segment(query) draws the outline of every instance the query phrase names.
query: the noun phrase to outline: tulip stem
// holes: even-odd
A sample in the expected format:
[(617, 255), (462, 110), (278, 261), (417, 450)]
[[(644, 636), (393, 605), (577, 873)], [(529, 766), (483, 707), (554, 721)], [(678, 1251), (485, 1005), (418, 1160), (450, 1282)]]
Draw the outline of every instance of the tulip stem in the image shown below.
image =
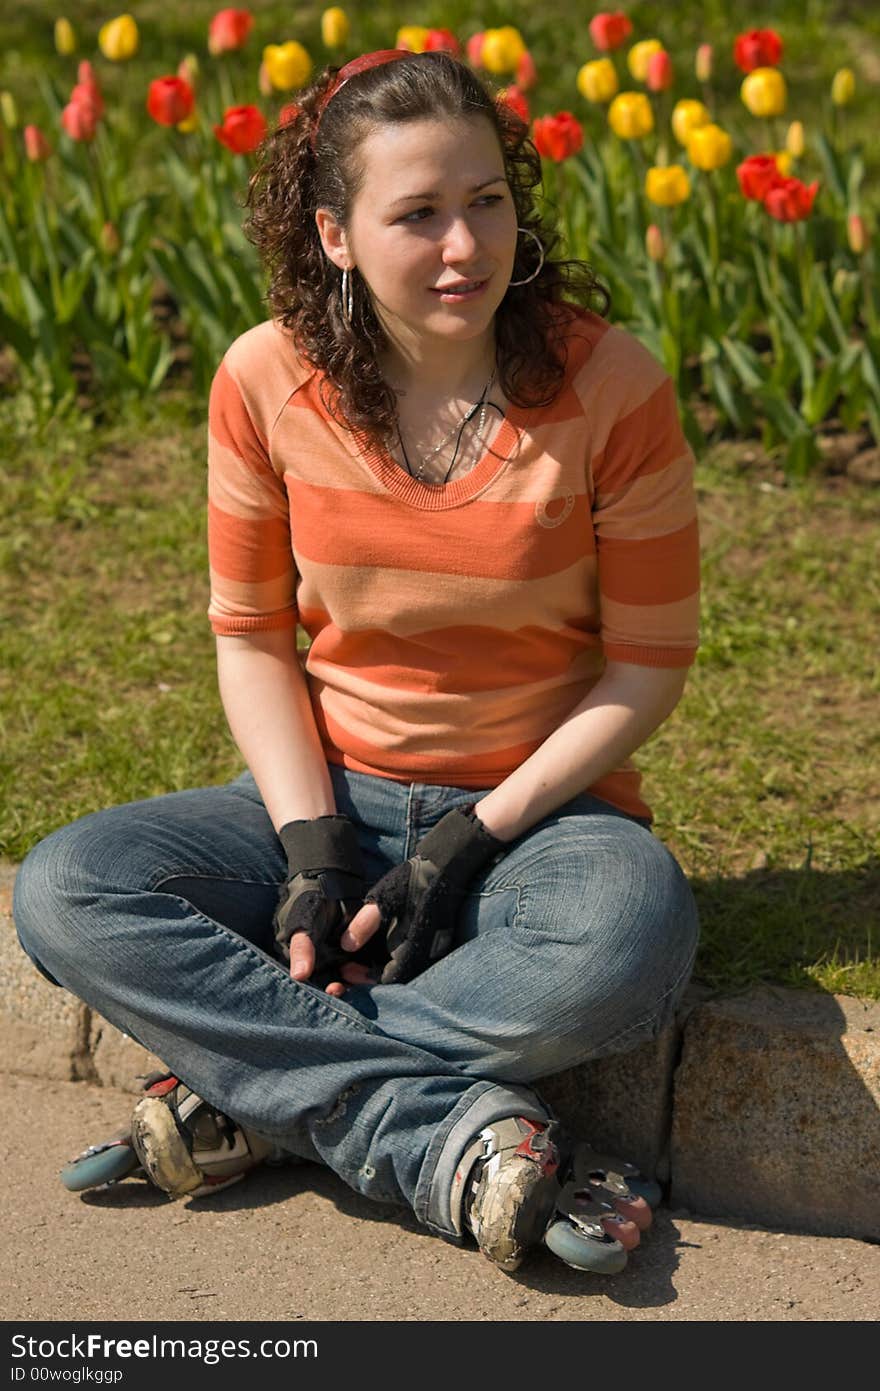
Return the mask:
[(710, 300), (713, 309), (717, 311), (721, 308), (717, 281), (717, 277), (720, 261), (720, 248), (716, 192), (712, 174), (708, 173), (705, 177), (707, 220), (710, 259), (714, 273), (711, 283), (708, 287)]
[(863, 290), (865, 323), (871, 334), (876, 336), (880, 331), (880, 320), (878, 316), (874, 293), (874, 275), (869, 269), (867, 263), (868, 257), (863, 253), (859, 259), (859, 273)]
[(794, 224), (794, 251), (797, 262), (803, 312), (805, 316), (809, 315), (811, 299), (811, 259), (809, 243), (806, 237), (805, 224), (801, 221)]
[(100, 163), (93, 144), (89, 143), (87, 147), (88, 157), (93, 175), (95, 199), (95, 206), (97, 217), (96, 235), (99, 235), (105, 223), (110, 220), (108, 206), (100, 168)]

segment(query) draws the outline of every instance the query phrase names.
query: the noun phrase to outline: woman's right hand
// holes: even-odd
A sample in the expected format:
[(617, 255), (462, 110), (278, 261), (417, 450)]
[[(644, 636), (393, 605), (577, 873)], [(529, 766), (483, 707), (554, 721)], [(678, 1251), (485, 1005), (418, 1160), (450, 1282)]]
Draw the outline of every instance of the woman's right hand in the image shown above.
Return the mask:
[(279, 895), (279, 903), (273, 918), (273, 930), (279, 955), (290, 964), (291, 977), (303, 981), (315, 975), (325, 977), (334, 974), (343, 961), (351, 961), (341, 949), (339, 940), (348, 923), (361, 906), (366, 889), (356, 831), (353, 823), (345, 815), (335, 814), (287, 823), (278, 833), (288, 858), (288, 877)]

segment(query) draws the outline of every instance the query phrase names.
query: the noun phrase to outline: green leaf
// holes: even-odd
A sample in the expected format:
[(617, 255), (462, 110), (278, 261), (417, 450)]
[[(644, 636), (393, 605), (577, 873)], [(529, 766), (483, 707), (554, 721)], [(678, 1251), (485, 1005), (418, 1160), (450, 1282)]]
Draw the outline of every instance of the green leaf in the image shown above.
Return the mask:
[(804, 390), (809, 390), (815, 378), (815, 365), (812, 351), (778, 297), (772, 295), (767, 307), (778, 319), (783, 331), (785, 341), (783, 346), (791, 348), (797, 363)]
[(806, 477), (813, 469), (819, 460), (820, 456), (817, 443), (812, 433), (808, 432), (796, 436), (791, 440), (783, 460), (784, 471), (790, 476), (800, 478)]
[(36, 342), (32, 333), (25, 325), (8, 313), (4, 307), (0, 304), (0, 336), (9, 343), (17, 355), (23, 362), (28, 363), (32, 360), (36, 347)]
[(847, 202), (849, 207), (853, 208), (857, 205), (860, 188), (865, 174), (865, 163), (860, 153), (853, 152), (847, 178)]
[(727, 418), (740, 433), (749, 433), (754, 419), (747, 402), (736, 389), (728, 374), (719, 363), (714, 363), (710, 368), (710, 380), (713, 392), (718, 403)]
[(848, 384), (846, 389), (839, 403), (838, 412), (841, 422), (847, 431), (856, 431), (863, 422), (867, 411), (867, 393), (863, 382), (858, 381), (854, 384)]
[(59, 322), (66, 323), (70, 321), (83, 297), (91, 278), (93, 264), (96, 258), (96, 252), (91, 247), (81, 262), (67, 270), (62, 278), (58, 301), (58, 314)]
[(814, 287), (817, 291), (840, 347), (845, 347), (849, 339), (849, 335), (840, 316), (835, 297), (832, 292), (824, 268), (817, 263), (813, 268), (811, 277)]
[(788, 399), (779, 390), (768, 385), (761, 388), (757, 395), (765, 414), (772, 423), (781, 438), (787, 441), (793, 441), (797, 436), (807, 433), (804, 419), (792, 406)]
[(822, 130), (817, 130), (813, 136), (814, 145), (820, 157), (827, 181), (835, 194), (840, 200), (844, 200), (846, 196), (845, 178), (839, 159)]
[(720, 340), (721, 347), (738, 374), (743, 385), (749, 390), (759, 390), (765, 382), (766, 374), (763, 365), (755, 352), (745, 344), (739, 342), (725, 335)]

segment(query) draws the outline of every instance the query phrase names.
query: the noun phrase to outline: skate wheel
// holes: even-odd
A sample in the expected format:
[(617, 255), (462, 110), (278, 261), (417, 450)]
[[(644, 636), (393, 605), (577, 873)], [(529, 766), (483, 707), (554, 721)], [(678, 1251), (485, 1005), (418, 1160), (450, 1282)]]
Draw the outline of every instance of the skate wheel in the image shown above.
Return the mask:
[(89, 1153), (72, 1161), (62, 1169), (60, 1176), (63, 1185), (70, 1191), (79, 1192), (120, 1180), (140, 1167), (138, 1156), (130, 1145), (125, 1143), (115, 1143), (94, 1153)]
[(578, 1233), (577, 1229), (565, 1219), (556, 1221), (549, 1226), (544, 1237), (544, 1242), (550, 1251), (571, 1268), (606, 1275), (617, 1274), (625, 1268), (627, 1261), (627, 1252), (618, 1241), (610, 1239), (604, 1241)]

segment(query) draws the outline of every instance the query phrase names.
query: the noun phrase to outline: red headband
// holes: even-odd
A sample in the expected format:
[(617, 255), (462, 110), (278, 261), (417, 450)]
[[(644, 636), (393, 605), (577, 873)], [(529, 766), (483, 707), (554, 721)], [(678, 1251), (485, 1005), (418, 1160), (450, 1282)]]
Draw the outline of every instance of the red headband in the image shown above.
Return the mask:
[(318, 128), (324, 111), (329, 102), (343, 84), (351, 78), (365, 71), (403, 57), (410, 56), (409, 50), (393, 49), (395, 50), (379, 50), (360, 56), (344, 65), (339, 71), (321, 101), (315, 116), (311, 137), (311, 147), (315, 150)]

